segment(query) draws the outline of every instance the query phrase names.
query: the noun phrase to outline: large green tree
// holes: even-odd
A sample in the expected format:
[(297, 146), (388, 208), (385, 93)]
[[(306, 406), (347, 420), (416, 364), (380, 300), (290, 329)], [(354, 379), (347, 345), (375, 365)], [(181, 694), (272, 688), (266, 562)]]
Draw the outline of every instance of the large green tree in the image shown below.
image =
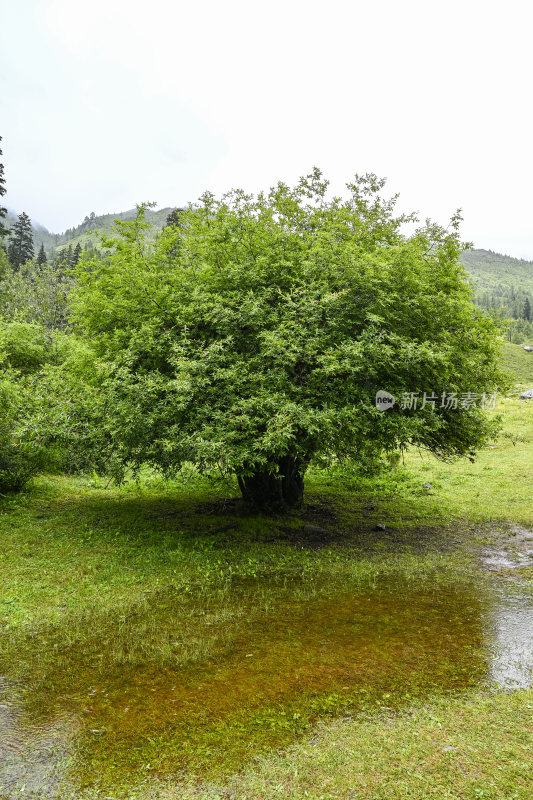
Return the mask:
[(34, 252), (33, 235), (31, 221), (27, 214), (23, 212), (18, 217), (17, 221), (13, 226), (10, 232), (10, 239), (8, 249), (8, 254), (9, 260), (14, 269), (17, 270), (34, 257)]
[[(290, 507), (302, 501), (304, 472), (312, 462), (324, 464), (341, 459), (366, 459), (371, 455), (416, 444), (444, 458), (471, 454), (485, 442), (492, 429), (478, 401), (498, 386), (496, 329), (490, 319), (474, 307), (459, 256), (464, 247), (458, 234), (459, 214), (447, 229), (431, 223), (406, 236), (402, 224), (414, 218), (395, 215), (395, 201), (382, 198), (384, 182), (371, 175), (354, 178), (346, 198), (328, 197), (328, 184), (317, 169), (292, 188), (281, 183), (256, 197), (234, 190), (219, 200), (208, 193), (180, 215), (180, 226), (167, 226), (153, 247), (144, 237), (143, 206), (136, 222), (117, 222), (119, 234), (105, 259), (84, 262), (78, 269), (78, 291), (73, 302), (77, 323), (106, 362), (100, 385), (108, 398), (105, 424), (108, 440), (119, 463), (135, 468), (147, 462), (171, 474), (190, 462), (200, 469), (235, 473), (244, 498), (266, 508)], [(376, 392), (386, 389), (397, 403), (385, 413), (376, 407)]]

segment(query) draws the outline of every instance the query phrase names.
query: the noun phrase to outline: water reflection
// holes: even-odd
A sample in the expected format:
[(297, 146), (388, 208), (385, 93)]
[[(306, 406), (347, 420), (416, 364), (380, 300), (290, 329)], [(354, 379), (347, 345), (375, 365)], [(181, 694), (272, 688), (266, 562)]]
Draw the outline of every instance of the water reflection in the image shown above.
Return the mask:
[(507, 688), (531, 685), (533, 642), (533, 604), (499, 595), (494, 606), (475, 585), (416, 589), (405, 584), (385, 586), (358, 594), (335, 594), (306, 602), (287, 602), (268, 613), (252, 616), (255, 622), (236, 631), (229, 649), (192, 668), (163, 669), (154, 662), (98, 671), (93, 652), (72, 652), (63, 657), (61, 668), (25, 688), (0, 684), (0, 790), (3, 798), (18, 797), (23, 785), (27, 794), (49, 798), (55, 797), (70, 758), (73, 774), (88, 786), (94, 776), (107, 770), (107, 779), (136, 773), (148, 760), (161, 775), (187, 767), (191, 760), (208, 770), (218, 768), (233, 769), (253, 754), (255, 746), (284, 744), (299, 731), (294, 719), (314, 720), (332, 704), (332, 709), (377, 702), (389, 706), (411, 697), (441, 690), (460, 690), (480, 684), (488, 679)]
[(60, 796), (60, 785), (64, 776), (65, 764), (72, 751), (76, 731), (78, 727), (68, 716), (55, 709), (51, 715), (45, 719), (34, 718), (27, 712), (24, 697), (25, 692), (23, 688), (0, 677), (0, 790), (2, 799), (21, 796), (55, 798)]
[(490, 680), (502, 688), (507, 689), (530, 688), (533, 684), (533, 603), (521, 597), (509, 598), (503, 597), (494, 609), (490, 621), (490, 644), (492, 655), (490, 662)]
[(529, 596), (520, 593), (520, 579), (518, 570), (533, 565), (533, 550), (530, 546), (532, 533), (521, 528), (515, 528), (516, 539), (511, 542), (511, 549), (488, 549), (483, 553), (482, 562), (491, 571), (507, 577), (507, 584), (498, 586), (496, 597), (487, 615), (486, 626), (486, 640), (490, 652), (488, 680), (502, 689), (530, 688), (533, 684), (533, 599)]

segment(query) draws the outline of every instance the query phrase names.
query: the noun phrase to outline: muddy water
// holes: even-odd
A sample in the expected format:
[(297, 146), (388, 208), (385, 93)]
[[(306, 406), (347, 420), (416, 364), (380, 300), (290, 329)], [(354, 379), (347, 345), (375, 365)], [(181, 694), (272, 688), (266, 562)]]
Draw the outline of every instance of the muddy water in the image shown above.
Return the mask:
[[(414, 696), (445, 690), (460, 690), (487, 680), (497, 681), (506, 667), (506, 632), (514, 631), (511, 623), (512, 611), (490, 608), (471, 586), (419, 591), (407, 586), (391, 585), (357, 594), (339, 593), (306, 602), (283, 602), (268, 613), (253, 616), (254, 623), (236, 630), (229, 648), (192, 668), (162, 669), (153, 663), (100, 670), (94, 664), (94, 654), (73, 653), (58, 671), (30, 685), (2, 684), (0, 693), (0, 797), (16, 797), (24, 785), (27, 797), (79, 797), (87, 786), (113, 787), (144, 775), (169, 775), (188, 768), (205, 774), (235, 770), (262, 747), (284, 745), (324, 713), (350, 713), (366, 706), (392, 706)], [(487, 650), (487, 637), (499, 642), (492, 660)]]

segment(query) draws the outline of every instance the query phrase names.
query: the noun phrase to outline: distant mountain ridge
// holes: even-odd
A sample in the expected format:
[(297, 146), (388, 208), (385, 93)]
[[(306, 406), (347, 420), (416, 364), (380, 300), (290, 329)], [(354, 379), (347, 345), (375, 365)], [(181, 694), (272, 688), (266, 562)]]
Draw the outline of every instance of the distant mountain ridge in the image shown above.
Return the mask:
[(477, 249), (463, 252), (461, 259), (474, 284), (474, 301), (481, 307), (487, 310), (492, 310), (503, 316), (515, 319), (520, 319), (524, 317), (524, 307), (527, 299), (531, 308), (533, 308), (533, 261), (524, 260), (482, 249)]
[[(136, 207), (127, 211), (109, 214), (97, 215), (93, 212), (89, 215), (77, 226), (68, 229), (60, 234), (52, 233), (44, 226), (32, 220), (32, 224), (35, 252), (37, 253), (42, 243), (48, 257), (70, 245), (74, 247), (79, 243), (83, 249), (87, 246), (98, 246), (98, 233), (110, 235), (113, 229), (114, 221), (118, 219), (124, 221), (133, 220), (137, 214)], [(161, 230), (165, 224), (168, 214), (177, 207), (168, 207), (157, 210), (147, 209), (146, 218), (154, 227), (154, 231)], [(17, 214), (9, 209), (6, 221), (6, 227), (10, 229), (17, 219)]]
[(523, 289), (533, 293), (533, 261), (525, 260), (483, 249), (476, 249), (463, 252), (461, 259), (462, 263), (475, 280), (478, 289), (491, 289), (500, 284), (520, 283)]
[[(485, 308), (500, 311), (514, 318), (520, 318), (526, 297), (533, 306), (533, 262), (483, 249), (463, 251), (461, 261), (474, 282), (474, 298), (476, 303)], [(112, 214), (97, 215), (93, 212), (78, 225), (60, 234), (52, 233), (38, 223), (32, 223), (36, 255), (42, 243), (49, 259), (69, 245), (74, 248), (79, 242), (83, 249), (98, 246), (98, 234), (112, 234), (115, 219), (126, 221), (135, 219), (136, 208)], [(177, 207), (168, 207), (157, 210), (147, 209), (146, 218), (152, 225), (154, 234), (164, 227), (168, 214)], [(6, 220), (6, 227), (11, 227), (18, 217), (11, 209)]]

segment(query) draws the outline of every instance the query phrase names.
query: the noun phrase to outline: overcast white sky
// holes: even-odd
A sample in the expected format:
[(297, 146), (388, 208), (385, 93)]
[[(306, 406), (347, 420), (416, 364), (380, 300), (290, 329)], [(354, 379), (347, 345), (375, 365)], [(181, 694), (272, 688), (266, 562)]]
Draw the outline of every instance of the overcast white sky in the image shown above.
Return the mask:
[(360, 2), (277, 0), (271, 2), (147, 0), (0, 0), (0, 125), (7, 190), (5, 204), (58, 232), (80, 222), (87, 213), (118, 212), (148, 199), (161, 206), (186, 204), (208, 188), (218, 194), (236, 185), (254, 191), (281, 180), (292, 181), (319, 165), (338, 192), (354, 173), (371, 171), (388, 178), (390, 192), (400, 192), (402, 208), (445, 223), (457, 207), (464, 208), (464, 237), (479, 246), (533, 260), (532, 10), (528, 2), (382, 0)]

